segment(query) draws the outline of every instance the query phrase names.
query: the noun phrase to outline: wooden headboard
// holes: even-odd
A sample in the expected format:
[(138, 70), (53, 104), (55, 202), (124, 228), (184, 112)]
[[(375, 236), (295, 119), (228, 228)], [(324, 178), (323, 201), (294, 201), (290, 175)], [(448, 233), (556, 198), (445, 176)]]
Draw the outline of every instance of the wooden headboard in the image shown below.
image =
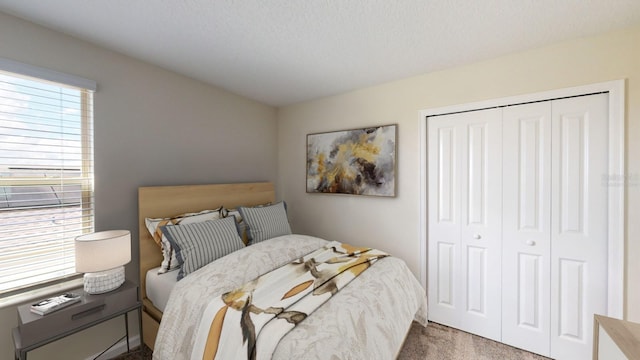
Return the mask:
[(162, 260), (162, 252), (147, 230), (145, 224), (145, 218), (169, 217), (189, 212), (195, 212), (207, 209), (213, 209), (223, 206), (231, 209), (241, 205), (248, 206), (263, 204), (275, 201), (275, 192), (273, 183), (266, 182), (262, 183), (246, 183), (199, 185), (138, 187), (140, 271), (140, 283), (141, 299), (146, 300), (146, 275), (147, 271), (160, 265)]

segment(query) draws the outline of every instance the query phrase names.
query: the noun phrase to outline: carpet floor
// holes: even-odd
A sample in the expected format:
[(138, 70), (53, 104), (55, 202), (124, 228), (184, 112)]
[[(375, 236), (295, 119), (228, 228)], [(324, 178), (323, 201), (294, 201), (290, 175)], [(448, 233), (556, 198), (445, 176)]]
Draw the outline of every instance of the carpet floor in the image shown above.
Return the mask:
[[(425, 328), (414, 322), (412, 326), (397, 360), (422, 360), (426, 359), (441, 360), (489, 360), (498, 359), (521, 360), (547, 360), (548, 358), (534, 354), (452, 328), (435, 323), (431, 323)], [(149, 360), (153, 357), (151, 350), (145, 346), (142, 350), (130, 354), (126, 354), (116, 357), (115, 360)]]
[(421, 360), (425, 359), (442, 360), (489, 360), (498, 359), (521, 360), (548, 360), (548, 358), (519, 349), (491, 340), (442, 325), (430, 322), (426, 328), (414, 322), (411, 328), (404, 345), (397, 359), (402, 360)]

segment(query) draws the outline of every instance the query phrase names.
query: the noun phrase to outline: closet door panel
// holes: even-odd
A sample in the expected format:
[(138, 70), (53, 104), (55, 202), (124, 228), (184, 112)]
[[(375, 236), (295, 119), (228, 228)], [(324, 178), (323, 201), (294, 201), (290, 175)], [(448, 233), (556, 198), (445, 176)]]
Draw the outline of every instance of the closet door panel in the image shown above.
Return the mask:
[(461, 221), (461, 234), (462, 294), (464, 310), (463, 319), (466, 331), (500, 341), (501, 298), (494, 295), (500, 293), (501, 233), (502, 210), (501, 197), (502, 177), (496, 175), (502, 173), (502, 109), (487, 109), (457, 115), (464, 125), (462, 134), (461, 155), (461, 202), (462, 206)]
[(551, 101), (507, 107), (504, 111), (503, 126), (503, 211), (502, 296), (503, 306), (502, 329), (502, 341), (510, 345), (548, 356), (549, 352), (550, 310), (550, 244), (551, 152)]
[(456, 217), (458, 197), (457, 189), (458, 185), (456, 178), (457, 171), (456, 167), (457, 163), (456, 135), (457, 129), (448, 127), (438, 129), (438, 148), (437, 171), (438, 175), (437, 184), (438, 189), (437, 194), (437, 217), (439, 223), (453, 226), (457, 226)]
[[(518, 255), (518, 269), (517, 305), (517, 309), (514, 309), (517, 313), (516, 323), (521, 327), (538, 332), (543, 332), (542, 326), (544, 313), (543, 309), (544, 305), (540, 297), (541, 289), (544, 285), (543, 269), (542, 265), (542, 256), (522, 253)], [(543, 347), (540, 351), (544, 351)]]
[(454, 261), (456, 259), (455, 244), (444, 242), (439, 242), (437, 252), (438, 261), (437, 262), (437, 287), (436, 298), (438, 306), (444, 306), (450, 309), (455, 309), (454, 298), (454, 290), (456, 286), (455, 275), (457, 267)]
[(498, 340), (500, 336), (501, 300), (494, 295), (500, 293), (501, 221), (501, 177), (494, 174), (501, 174), (501, 109), (491, 109), (467, 113), (439, 116), (428, 119), (429, 221), (429, 320), (459, 328), (479, 335)]
[(459, 145), (461, 128), (458, 121), (447, 116), (433, 118), (428, 120), (428, 164), (429, 180), (428, 217), (429, 265), (428, 282), (429, 320), (455, 327), (460, 327), (461, 299), (459, 289), (460, 249), (460, 183), (459, 179), (460, 155)]
[(607, 312), (607, 192), (602, 182), (602, 177), (607, 174), (608, 164), (608, 94), (586, 96), (552, 101), (553, 132), (551, 233), (552, 249), (551, 268), (552, 303), (551, 316), (553, 325), (551, 335), (551, 356), (560, 359), (582, 359), (591, 357), (593, 314)]
[(581, 313), (585, 306), (586, 300), (584, 290), (589, 285), (585, 283), (585, 262), (563, 259), (559, 259), (559, 278), (560, 282), (559, 293), (559, 325), (558, 323), (559, 334), (562, 338), (575, 340), (580, 342), (584, 341), (585, 335), (585, 327), (584, 321), (588, 320), (583, 317)]
[(486, 306), (486, 292), (485, 288), (487, 273), (487, 250), (481, 247), (469, 246), (467, 248), (467, 287), (466, 291), (467, 295), (467, 311), (482, 316), (486, 315), (487, 311)]

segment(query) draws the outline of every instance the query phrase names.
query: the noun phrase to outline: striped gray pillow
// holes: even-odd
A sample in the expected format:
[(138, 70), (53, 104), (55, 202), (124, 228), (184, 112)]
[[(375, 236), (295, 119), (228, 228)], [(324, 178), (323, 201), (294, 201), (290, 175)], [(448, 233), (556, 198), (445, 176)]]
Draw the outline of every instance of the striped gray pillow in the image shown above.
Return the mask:
[(163, 233), (169, 241), (175, 250), (177, 259), (182, 265), (178, 275), (178, 280), (217, 259), (245, 247), (239, 235), (236, 225), (236, 221), (234, 217), (229, 217), (224, 219), (214, 220), (210, 220), (198, 223), (178, 225), (166, 225), (161, 228)]
[(239, 207), (238, 209), (248, 228), (248, 236), (250, 239), (250, 244), (252, 244), (279, 236), (291, 234), (291, 230), (286, 211), (286, 206), (284, 202), (280, 202), (272, 205), (257, 207)]

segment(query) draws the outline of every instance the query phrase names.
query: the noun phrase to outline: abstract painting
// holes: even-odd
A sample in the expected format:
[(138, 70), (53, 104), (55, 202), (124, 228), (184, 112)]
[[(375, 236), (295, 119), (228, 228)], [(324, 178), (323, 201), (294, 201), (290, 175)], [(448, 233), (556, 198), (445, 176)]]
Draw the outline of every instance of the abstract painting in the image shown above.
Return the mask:
[(396, 139), (396, 125), (381, 126), (350, 130), (312, 134), (307, 135), (307, 165), (306, 188), (308, 193), (335, 193), (359, 195), (386, 196), (395, 197)]

